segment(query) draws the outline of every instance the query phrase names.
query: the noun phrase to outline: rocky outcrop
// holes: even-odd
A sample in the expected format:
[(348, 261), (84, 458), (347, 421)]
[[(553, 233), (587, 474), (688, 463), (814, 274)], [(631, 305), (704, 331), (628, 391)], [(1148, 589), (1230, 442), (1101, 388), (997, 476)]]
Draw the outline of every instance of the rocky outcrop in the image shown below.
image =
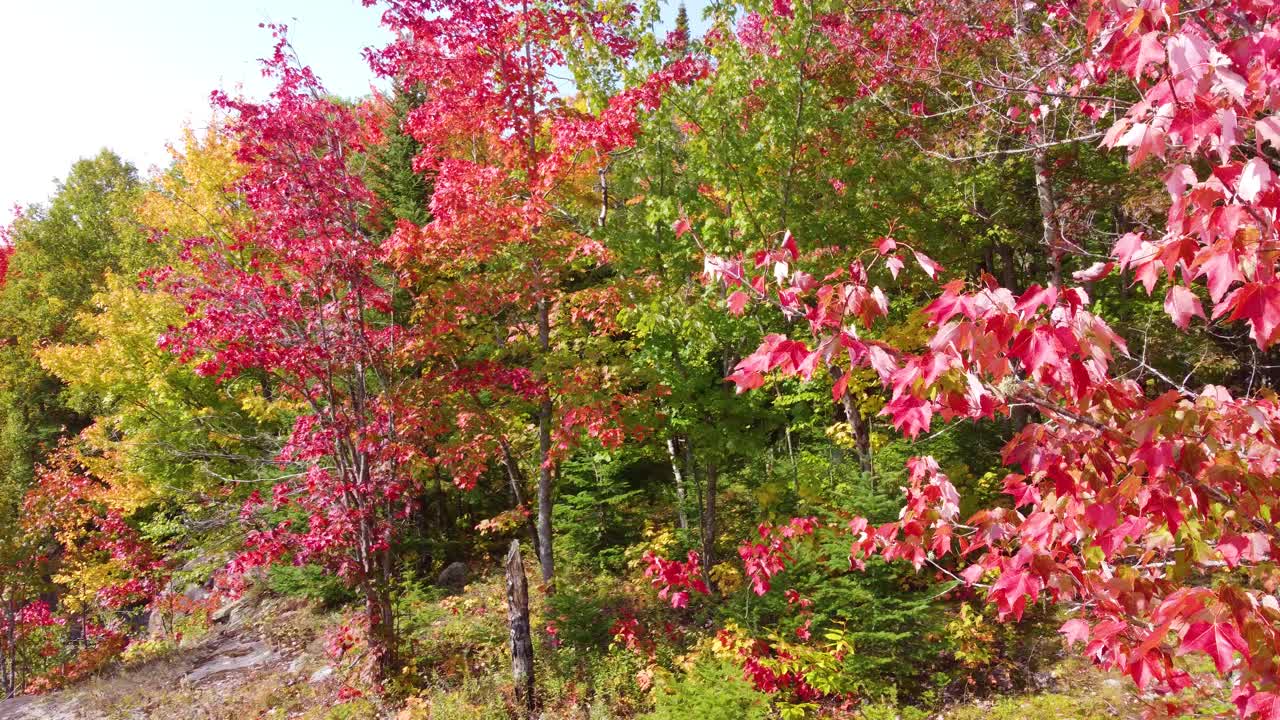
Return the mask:
[(252, 702), (264, 693), (292, 694), (301, 698), (316, 698), (317, 705), (336, 692), (342, 681), (335, 668), (325, 663), (323, 642), (311, 606), (297, 601), (243, 597), (220, 608), (223, 622), (214, 624), (206, 636), (170, 654), (138, 665), (118, 667), (99, 676), (47, 695), (0, 700), (0, 720), (226, 720), (226, 708)]

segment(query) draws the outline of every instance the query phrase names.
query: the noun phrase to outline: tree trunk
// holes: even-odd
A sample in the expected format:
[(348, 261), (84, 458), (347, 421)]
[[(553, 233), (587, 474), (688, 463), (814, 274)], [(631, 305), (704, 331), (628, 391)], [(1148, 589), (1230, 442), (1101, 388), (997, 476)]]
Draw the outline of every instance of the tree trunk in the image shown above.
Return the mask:
[(505, 566), (513, 677), (517, 703), (522, 708), (526, 718), (533, 718), (535, 708), (533, 649), (530, 625), (527, 581), (518, 540), (513, 540), (505, 562)]
[(385, 679), (391, 677), (396, 665), (396, 639), (393, 610), (390, 589), (384, 582), (367, 584), (365, 595), (366, 609), (369, 620), (369, 645), (376, 658), (376, 670), (380, 679)]
[(716, 503), (718, 471), (714, 465), (709, 463), (705, 471), (706, 481), (705, 504), (700, 520), (702, 555), (702, 570), (705, 584), (712, 593), (718, 592), (710, 572), (716, 561), (715, 554), (716, 519)]
[[(500, 446), (503, 452), (504, 462), (513, 496), (513, 500), (516, 506), (522, 508), (527, 508), (522, 488), (526, 482), (526, 477), (521, 469), (510, 444), (505, 437), (499, 436)], [(535, 555), (541, 563), (541, 546), (538, 523), (532, 518), (528, 518), (526, 523)]]
[(692, 483), (695, 495), (695, 505), (699, 514), (699, 526), (700, 532), (702, 525), (702, 517), (704, 506), (704, 495), (702, 485), (698, 478), (697, 469), (693, 454), (691, 438), (686, 435), (684, 445), (684, 467), (691, 483)]
[[(1035, 177), (1035, 184), (1042, 223), (1042, 244), (1050, 262), (1050, 284), (1056, 289), (1060, 289), (1062, 284), (1062, 252), (1056, 215), (1056, 206), (1051, 179), (1048, 172), (1047, 153), (1044, 148), (1037, 148), (1032, 152)], [(1024, 405), (1012, 408), (1011, 417), (1015, 431), (1019, 431), (1031, 421), (1031, 409)]]
[[(553, 414), (553, 405), (549, 390), (545, 390), (539, 411), (539, 458), (538, 507), (538, 550), (542, 579), (549, 593), (554, 591), (554, 563), (552, 549), (552, 483), (553, 477), (550, 457), (551, 449), (551, 425)], [(544, 355), (550, 350), (550, 331), (549, 302), (545, 297), (538, 301), (538, 321), (539, 343)]]
[(1002, 242), (997, 244), (996, 249), (1000, 259), (1000, 281), (1003, 286), (1017, 292), (1019, 287), (1015, 253), (1014, 248), (1009, 244)]
[[(841, 398), (841, 403), (854, 438), (856, 451), (858, 456), (860, 469), (871, 477), (873, 492), (875, 489), (875, 479), (873, 462), (870, 446), (870, 434), (868, 420), (864, 418), (854, 402), (852, 397), (847, 389)], [(837, 382), (843, 375), (845, 371), (837, 366), (830, 366), (830, 373)]]
[[(1042, 244), (1051, 264), (1050, 280), (1054, 288), (1060, 288), (1062, 279), (1062, 252), (1060, 234), (1056, 216), (1057, 212), (1056, 203), (1048, 167), (1048, 154), (1046, 146), (1052, 139), (1049, 135), (1052, 128), (1051, 118), (1047, 115), (1040, 118), (1041, 132), (1031, 134), (1028, 139), (1032, 144), (1032, 157), (1035, 176), (1034, 181), (1042, 223)], [(1014, 3), (1014, 24), (1015, 48), (1018, 57), (1027, 68), (1033, 66), (1025, 44), (1027, 25), (1026, 10), (1032, 6)]]
[(436, 518), (439, 531), (442, 535), (447, 537), (449, 533), (449, 523), (447, 517), (447, 502), (439, 468), (437, 467), (434, 472), (435, 480), (435, 494)]
[(1035, 174), (1035, 183), (1042, 222), (1042, 242), (1051, 263), (1051, 282), (1054, 288), (1060, 288), (1062, 283), (1062, 251), (1060, 245), (1059, 232), (1056, 214), (1056, 202), (1047, 165), (1047, 151), (1038, 147), (1033, 153), (1033, 162)]
[(784, 434), (793, 477), (793, 489), (797, 496), (799, 496), (800, 490), (798, 463), (795, 454), (791, 431), (789, 421), (784, 427)]
[(668, 437), (667, 442), (667, 447), (675, 483), (677, 499), (678, 525), (681, 530), (687, 530), (688, 524), (685, 508), (686, 496), (683, 475), (677, 457), (675, 439)]

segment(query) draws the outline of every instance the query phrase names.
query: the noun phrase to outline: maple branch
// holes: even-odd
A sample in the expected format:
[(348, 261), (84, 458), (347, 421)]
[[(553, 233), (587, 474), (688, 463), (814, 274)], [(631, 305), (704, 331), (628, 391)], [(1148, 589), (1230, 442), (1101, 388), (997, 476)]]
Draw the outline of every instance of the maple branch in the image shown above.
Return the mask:
[(1158, 369), (1146, 362), (1145, 358), (1146, 352), (1146, 344), (1144, 340), (1143, 349), (1143, 355), (1141, 358), (1135, 357), (1123, 346), (1117, 348), (1120, 354), (1136, 364), (1138, 368), (1150, 373), (1166, 383), (1186, 397), (1191, 398), (1195, 398), (1197, 394), (1176, 381)]
[(1035, 144), (1016, 148), (987, 151), (961, 156), (954, 156), (925, 148), (917, 141), (912, 139), (919, 149), (926, 154), (952, 163), (984, 159), (991, 157), (1018, 155), (1039, 152), (1050, 148), (1087, 142), (1101, 137), (1105, 134), (1101, 132), (1095, 132), (1066, 139)]

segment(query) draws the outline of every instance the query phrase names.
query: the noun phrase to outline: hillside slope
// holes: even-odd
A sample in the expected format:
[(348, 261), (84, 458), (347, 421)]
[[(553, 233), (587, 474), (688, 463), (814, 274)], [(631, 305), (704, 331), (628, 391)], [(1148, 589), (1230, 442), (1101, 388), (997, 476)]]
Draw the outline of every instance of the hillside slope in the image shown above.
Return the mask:
[(200, 641), (156, 658), (128, 665), (107, 674), (47, 695), (26, 696), (0, 701), (0, 720), (140, 720), (144, 719), (239, 720), (256, 717), (305, 717), (309, 708), (327, 706), (338, 690), (339, 681), (332, 667), (326, 664), (320, 635), (327, 618), (303, 601), (277, 599), (234, 608), (225, 622), (216, 625)]

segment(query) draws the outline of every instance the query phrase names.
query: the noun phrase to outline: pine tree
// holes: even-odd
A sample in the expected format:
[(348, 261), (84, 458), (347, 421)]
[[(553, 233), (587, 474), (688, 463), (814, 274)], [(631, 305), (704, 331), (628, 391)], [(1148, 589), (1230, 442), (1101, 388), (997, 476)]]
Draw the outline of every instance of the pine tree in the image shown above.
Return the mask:
[(687, 52), (690, 36), (689, 20), (686, 5), (682, 2), (678, 8), (675, 24), (675, 28), (671, 36), (671, 46), (683, 53)]

